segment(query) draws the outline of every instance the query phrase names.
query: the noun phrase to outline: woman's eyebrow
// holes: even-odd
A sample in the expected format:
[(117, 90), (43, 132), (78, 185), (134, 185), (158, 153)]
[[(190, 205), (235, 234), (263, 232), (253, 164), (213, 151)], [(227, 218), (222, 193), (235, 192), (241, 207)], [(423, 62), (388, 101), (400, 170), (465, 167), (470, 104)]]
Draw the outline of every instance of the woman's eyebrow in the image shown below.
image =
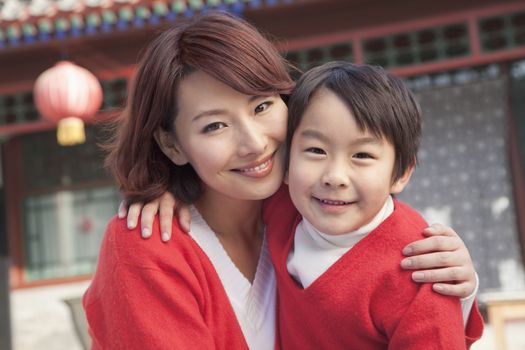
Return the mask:
[(192, 118), (192, 122), (194, 122), (201, 118), (211, 116), (227, 114), (227, 110), (223, 109), (210, 109), (212, 110), (207, 110), (199, 113)]

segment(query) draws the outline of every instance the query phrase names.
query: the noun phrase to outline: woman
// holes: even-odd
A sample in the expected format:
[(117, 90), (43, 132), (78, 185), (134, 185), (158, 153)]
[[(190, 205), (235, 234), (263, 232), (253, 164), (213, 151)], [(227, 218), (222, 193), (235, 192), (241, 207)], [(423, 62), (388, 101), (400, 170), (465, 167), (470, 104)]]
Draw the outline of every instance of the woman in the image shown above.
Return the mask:
[[(288, 95), (293, 86), (283, 61), (273, 46), (252, 27), (243, 21), (224, 14), (210, 14), (176, 26), (165, 32), (150, 45), (140, 63), (130, 99), (108, 161), (126, 198), (131, 202), (148, 202), (170, 189), (180, 201), (191, 205), (191, 231), (185, 235), (177, 222), (172, 222), (173, 238), (163, 245), (157, 234), (146, 242), (138, 243), (139, 234), (126, 235), (125, 221), (113, 219), (108, 226), (102, 246), (97, 272), (84, 298), (84, 304), (95, 348), (128, 349), (247, 349), (271, 349), (275, 343), (275, 277), (266, 246), (262, 216), (262, 201), (280, 188), (284, 172), (283, 162), (287, 109), (281, 97)], [(451, 254), (452, 259), (466, 259), (455, 272), (472, 269), (467, 253), (463, 249), (461, 254)], [(159, 221), (154, 221), (150, 232), (159, 232)], [(467, 283), (473, 283), (471, 273)]]

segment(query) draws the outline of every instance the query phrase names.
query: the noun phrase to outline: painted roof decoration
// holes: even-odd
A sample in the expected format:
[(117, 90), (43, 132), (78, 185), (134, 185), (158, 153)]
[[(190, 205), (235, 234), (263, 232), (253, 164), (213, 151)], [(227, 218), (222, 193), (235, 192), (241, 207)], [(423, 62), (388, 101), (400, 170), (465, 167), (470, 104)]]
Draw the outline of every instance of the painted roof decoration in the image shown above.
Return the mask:
[(241, 15), (246, 8), (255, 9), (263, 7), (269, 7), (301, 1), (301, 0), (133, 0), (0, 0), (0, 49), (56, 40), (62, 40), (84, 36), (92, 36), (98, 33), (106, 33), (142, 27), (146, 25), (154, 26), (164, 22), (174, 22), (178, 16), (192, 17), (196, 12), (204, 12), (210, 9), (216, 9), (230, 12)]

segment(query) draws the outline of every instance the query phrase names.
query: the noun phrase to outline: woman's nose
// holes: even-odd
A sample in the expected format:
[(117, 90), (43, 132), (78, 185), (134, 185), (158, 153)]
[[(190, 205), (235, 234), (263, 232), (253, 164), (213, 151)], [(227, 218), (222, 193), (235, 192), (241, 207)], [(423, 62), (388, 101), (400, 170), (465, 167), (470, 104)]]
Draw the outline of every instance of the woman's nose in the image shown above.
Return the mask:
[(249, 124), (240, 131), (240, 141), (238, 151), (239, 155), (243, 157), (248, 156), (254, 154), (254, 155), (263, 154), (267, 148), (268, 142), (268, 136), (257, 125)]

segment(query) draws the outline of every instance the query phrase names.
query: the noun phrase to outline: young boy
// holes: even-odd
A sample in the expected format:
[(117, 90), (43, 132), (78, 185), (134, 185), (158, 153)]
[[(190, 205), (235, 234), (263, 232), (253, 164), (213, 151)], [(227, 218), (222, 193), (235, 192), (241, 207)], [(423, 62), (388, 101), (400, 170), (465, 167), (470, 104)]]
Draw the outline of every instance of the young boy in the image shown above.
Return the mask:
[(281, 215), (295, 211), (283, 190), (273, 197), (265, 213), (269, 246), (278, 279), (279, 348), (291, 349), (466, 349), (465, 336), (459, 299), (434, 293), (429, 284), (416, 285), (411, 280), (411, 274), (399, 268), (402, 246), (421, 237), (421, 232), (427, 225), (418, 213), (406, 205), (393, 199), (393, 195), (402, 191), (408, 182), (415, 166), (421, 133), (420, 109), (413, 96), (401, 80), (376, 67), (339, 62), (333, 62), (311, 70), (300, 79), (290, 99), (288, 132), (289, 170), (287, 181), (291, 198), (298, 211), (297, 215)]

